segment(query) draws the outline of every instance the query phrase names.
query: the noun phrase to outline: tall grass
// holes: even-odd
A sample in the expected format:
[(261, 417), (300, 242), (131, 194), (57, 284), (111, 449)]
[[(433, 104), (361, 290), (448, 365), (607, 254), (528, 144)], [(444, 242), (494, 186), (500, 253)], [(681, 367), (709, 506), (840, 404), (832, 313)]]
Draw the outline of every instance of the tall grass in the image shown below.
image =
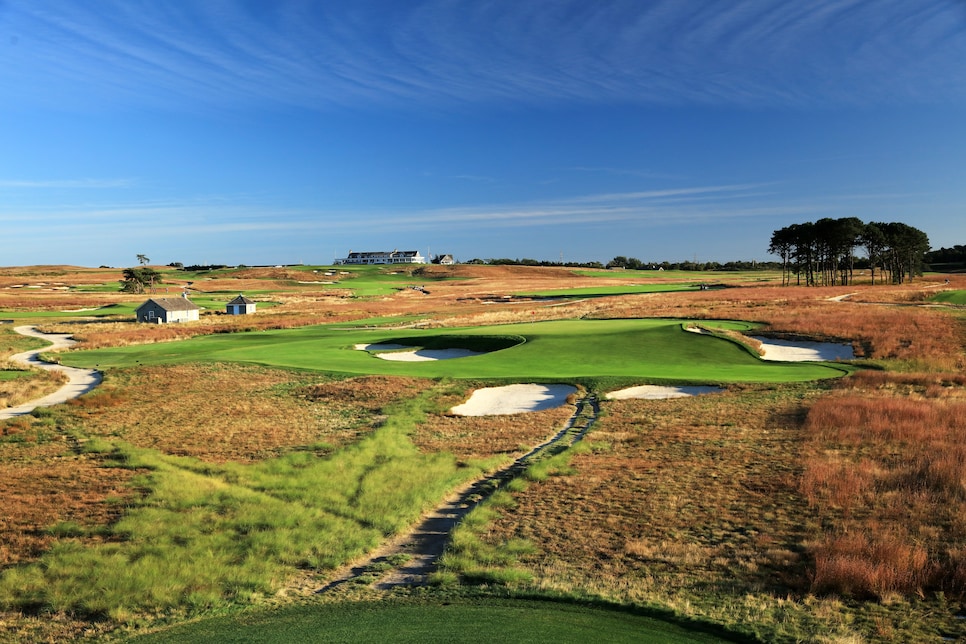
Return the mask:
[(389, 420), (373, 434), (323, 459), (305, 451), (251, 465), (205, 463), (192, 458), (161, 455), (151, 450), (101, 442), (99, 447), (120, 465), (143, 472), (137, 483), (147, 492), (111, 529), (110, 542), (86, 548), (65, 539), (36, 564), (6, 570), (0, 579), (0, 605), (7, 609), (45, 609), (124, 620), (143, 613), (162, 611), (190, 612), (271, 595), (298, 567), (320, 571), (333, 568), (377, 545), (384, 537), (414, 522), (422, 511), (457, 483), (477, 474), (472, 467), (458, 467), (454, 457), (443, 454), (422, 455), (409, 440), (408, 434), (422, 418), (423, 409), (431, 403), (431, 392), (407, 400), (388, 412)]
[(925, 398), (891, 397), (881, 393), (898, 387), (928, 391), (937, 386), (933, 377), (891, 376), (867, 376), (843, 385), (849, 391), (822, 399), (812, 405), (806, 420), (808, 458), (800, 487), (808, 502), (823, 518), (823, 525), (833, 525), (811, 547), (814, 564), (812, 590), (818, 592), (882, 598), (892, 594), (914, 596), (930, 591), (943, 591), (962, 598), (966, 590), (966, 404), (946, 396)]

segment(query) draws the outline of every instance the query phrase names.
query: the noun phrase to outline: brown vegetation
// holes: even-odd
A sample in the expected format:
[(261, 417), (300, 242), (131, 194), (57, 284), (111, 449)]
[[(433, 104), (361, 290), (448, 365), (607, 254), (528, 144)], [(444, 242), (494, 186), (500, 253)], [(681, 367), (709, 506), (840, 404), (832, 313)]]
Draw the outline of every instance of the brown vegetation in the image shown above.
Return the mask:
[(61, 372), (38, 369), (20, 372), (24, 374), (9, 380), (0, 380), (0, 408), (15, 407), (35, 399), (43, 397), (56, 391), (67, 382), (67, 376)]
[(3, 500), (3, 511), (0, 515), (0, 567), (35, 558), (59, 538), (65, 536), (87, 542), (98, 540), (97, 526), (106, 524), (116, 519), (124, 506), (124, 500), (135, 493), (127, 484), (136, 471), (103, 467), (97, 458), (78, 454), (71, 442), (32, 417), (28, 416), (3, 422), (3, 438), (0, 442), (0, 496)]
[(839, 392), (815, 402), (807, 416), (806, 467), (801, 487), (812, 508), (822, 516), (826, 529), (810, 546), (815, 560), (812, 590), (881, 599), (892, 593), (915, 595), (938, 590), (959, 598), (966, 595), (966, 559), (966, 377), (956, 374), (948, 376), (880, 373), (862, 375), (844, 381)]
[(809, 387), (787, 386), (780, 392), (754, 387), (735, 388), (724, 394), (672, 400), (632, 400), (607, 402), (605, 415), (589, 438), (592, 451), (573, 456), (574, 475), (549, 478), (515, 494), (518, 506), (495, 524), (490, 537), (495, 543), (512, 538), (525, 538), (539, 545), (540, 551), (526, 562), (541, 587), (571, 590), (579, 588), (620, 601), (667, 601), (676, 595), (697, 596), (715, 586), (727, 586), (737, 593), (794, 592), (804, 590), (804, 561), (800, 544), (807, 524), (804, 500), (795, 489), (800, 465), (799, 405), (811, 394)]
[[(300, 378), (288, 372), (241, 365), (193, 364), (112, 371), (96, 393), (71, 402), (68, 407), (70, 416), (83, 425), (88, 435), (118, 438), (135, 446), (155, 449), (168, 454), (190, 456), (213, 462), (233, 461), (248, 462), (274, 456), (295, 447), (314, 446), (333, 448), (355, 438), (356, 430), (349, 421), (325, 405), (312, 404), (294, 395), (293, 388)], [(303, 386), (311, 379), (303, 376)]]

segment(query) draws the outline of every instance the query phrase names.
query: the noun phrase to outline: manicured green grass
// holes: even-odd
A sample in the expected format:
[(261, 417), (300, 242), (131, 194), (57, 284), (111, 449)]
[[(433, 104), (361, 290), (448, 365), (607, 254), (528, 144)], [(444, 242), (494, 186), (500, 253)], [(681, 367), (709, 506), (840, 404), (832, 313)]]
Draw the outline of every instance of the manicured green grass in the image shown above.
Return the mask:
[(657, 284), (623, 285), (599, 287), (584, 287), (568, 289), (551, 290), (518, 294), (525, 296), (543, 297), (552, 298), (559, 297), (564, 298), (584, 298), (626, 295), (661, 292), (696, 291), (700, 289), (700, 285), (683, 283), (675, 284), (662, 283)]
[(137, 303), (117, 303), (99, 307), (91, 310), (38, 311), (0, 311), (0, 319), (23, 320), (46, 318), (104, 317), (111, 316), (134, 316), (134, 309), (141, 304)]
[(85, 284), (72, 286), (70, 291), (82, 293), (118, 293), (121, 289), (121, 284), (117, 281), (98, 284)]
[(0, 370), (0, 381), (10, 381), (31, 376), (32, 372), (24, 370)]
[(135, 641), (148, 643), (187, 642), (262, 642), (268, 644), (279, 642), (482, 642), (561, 643), (597, 641), (618, 642), (657, 642), (671, 644), (736, 641), (636, 613), (572, 604), (541, 601), (487, 599), (471, 603), (464, 599), (426, 604), (397, 602), (391, 603), (354, 603), (296, 606), (274, 611), (263, 611), (210, 619), (140, 637)]
[(407, 274), (412, 267), (362, 266), (339, 266), (330, 268), (337, 274), (330, 277), (319, 277), (320, 280), (331, 279), (338, 282), (324, 288), (341, 289), (350, 289), (356, 297), (368, 297), (388, 295), (411, 286), (420, 286), (431, 292), (433, 282), (446, 281), (453, 278), (436, 278)]
[[(556, 321), (444, 330), (348, 330), (323, 326), (200, 337), (184, 341), (64, 354), (63, 362), (74, 366), (103, 368), (199, 361), (243, 362), (290, 368), (350, 374), (386, 374), (431, 377), (478, 378), (548, 381), (588, 378), (617, 377), (653, 381), (699, 382), (706, 383), (803, 381), (841, 376), (847, 367), (824, 364), (764, 362), (744, 347), (725, 339), (683, 331), (681, 320), (653, 319)], [(382, 360), (367, 352), (354, 350), (354, 344), (397, 343), (419, 346), (440, 345), (447, 336), (519, 336), (525, 341), (506, 349), (473, 357), (425, 362), (398, 362)], [(455, 338), (451, 346), (460, 347), (465, 343)]]
[(612, 278), (621, 277), (647, 279), (678, 280), (695, 283), (716, 283), (722, 281), (766, 282), (781, 279), (781, 272), (769, 270), (741, 271), (721, 271), (645, 270), (600, 270), (576, 270), (575, 274), (588, 277)]
[(938, 293), (930, 299), (936, 302), (940, 302), (949, 304), (966, 305), (966, 290), (952, 290)]

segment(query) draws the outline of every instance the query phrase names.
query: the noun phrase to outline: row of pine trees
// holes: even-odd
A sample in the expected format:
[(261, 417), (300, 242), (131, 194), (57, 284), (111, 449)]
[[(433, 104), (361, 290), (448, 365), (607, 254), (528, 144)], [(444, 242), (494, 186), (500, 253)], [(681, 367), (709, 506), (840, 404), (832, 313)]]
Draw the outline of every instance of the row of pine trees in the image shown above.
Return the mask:
[[(853, 282), (855, 269), (859, 266), (867, 267), (871, 272), (872, 284), (885, 282), (900, 283), (922, 273), (923, 257), (930, 247), (928, 237), (924, 232), (906, 224), (897, 222), (878, 222), (864, 223), (856, 217), (834, 219), (824, 218), (817, 221), (791, 225), (773, 232), (768, 252), (781, 257), (783, 270), (783, 284), (814, 285), (847, 285)], [(865, 258), (857, 257), (856, 253), (861, 250)]]

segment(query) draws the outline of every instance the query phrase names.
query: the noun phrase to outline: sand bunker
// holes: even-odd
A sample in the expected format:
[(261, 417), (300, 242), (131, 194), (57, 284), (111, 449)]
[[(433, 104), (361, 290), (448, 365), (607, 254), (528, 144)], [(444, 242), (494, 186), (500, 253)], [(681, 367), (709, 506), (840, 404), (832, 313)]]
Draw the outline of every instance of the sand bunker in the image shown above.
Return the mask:
[(762, 359), (770, 361), (785, 361), (789, 362), (804, 361), (823, 361), (850, 360), (854, 358), (854, 353), (851, 345), (825, 342), (798, 341), (784, 340), (760, 337), (752, 338), (761, 342)]
[(354, 349), (375, 352), (374, 356), (385, 360), (410, 362), (444, 360), (482, 355), (483, 352), (457, 348), (447, 349), (415, 349), (403, 351), (411, 348), (404, 345), (388, 344), (356, 344)]
[(650, 399), (654, 400), (676, 398), (723, 392), (721, 387), (709, 386), (672, 386), (642, 385), (612, 392), (606, 394), (606, 399)]
[(475, 390), (468, 401), (451, 409), (451, 413), (464, 416), (506, 415), (538, 411), (558, 407), (566, 403), (567, 397), (577, 392), (575, 387), (568, 385), (516, 384)]

